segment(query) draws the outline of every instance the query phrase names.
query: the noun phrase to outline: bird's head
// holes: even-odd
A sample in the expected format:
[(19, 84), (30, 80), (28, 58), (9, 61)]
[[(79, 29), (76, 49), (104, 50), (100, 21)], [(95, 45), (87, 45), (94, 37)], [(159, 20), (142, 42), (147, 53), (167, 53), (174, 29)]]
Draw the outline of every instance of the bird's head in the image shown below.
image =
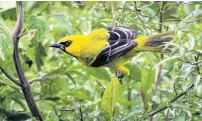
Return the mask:
[(71, 55), (75, 57), (76, 57), (80, 56), (81, 48), (81, 46), (83, 43), (84, 36), (67, 36), (62, 38), (58, 41), (60, 42), (55, 43), (50, 45), (50, 47), (58, 48)]

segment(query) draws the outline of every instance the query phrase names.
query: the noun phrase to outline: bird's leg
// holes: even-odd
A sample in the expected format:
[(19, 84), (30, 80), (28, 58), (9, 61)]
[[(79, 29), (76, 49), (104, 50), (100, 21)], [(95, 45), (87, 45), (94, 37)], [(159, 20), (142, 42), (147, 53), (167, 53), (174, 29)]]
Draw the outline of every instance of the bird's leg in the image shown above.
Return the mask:
[(115, 74), (116, 76), (119, 80), (122, 85), (123, 83), (123, 81), (124, 75), (119, 71), (117, 69)]

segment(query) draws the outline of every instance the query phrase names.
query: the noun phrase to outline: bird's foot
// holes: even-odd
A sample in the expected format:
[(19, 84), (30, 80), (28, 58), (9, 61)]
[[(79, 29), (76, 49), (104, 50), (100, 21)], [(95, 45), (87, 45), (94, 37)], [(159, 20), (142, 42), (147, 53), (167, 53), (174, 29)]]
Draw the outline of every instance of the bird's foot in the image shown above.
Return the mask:
[(123, 82), (124, 75), (122, 74), (118, 76), (118, 77), (119, 80), (122, 86)]
[(117, 71), (116, 74), (116, 75), (119, 80), (121, 84), (123, 84), (123, 80), (124, 76), (121, 72)]

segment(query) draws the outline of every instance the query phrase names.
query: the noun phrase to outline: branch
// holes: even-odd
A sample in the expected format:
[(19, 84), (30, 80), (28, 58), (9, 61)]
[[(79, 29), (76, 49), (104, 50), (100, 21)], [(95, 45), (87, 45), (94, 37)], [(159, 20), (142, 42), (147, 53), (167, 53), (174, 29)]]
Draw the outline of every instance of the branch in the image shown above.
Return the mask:
[[(160, 12), (159, 15), (160, 13), (159, 18), (159, 23), (160, 21), (159, 28), (159, 32), (162, 33), (163, 31), (163, 13), (164, 7), (166, 3), (166, 2), (163, 1), (161, 8), (158, 9), (160, 9), (159, 12)], [(158, 84), (159, 85), (161, 73), (162, 71), (163, 63), (161, 63), (158, 67), (158, 71), (156, 80), (156, 84), (154, 90), (154, 95), (155, 95), (157, 88)], [(161, 56), (161, 61), (162, 61), (164, 57), (162, 53)]]
[(19, 36), (21, 32), (23, 26), (24, 20), (24, 16), (23, 3), (24, 2), (20, 1), (15, 3), (17, 3), (17, 21), (16, 26), (13, 33), (12, 37), (14, 48), (13, 55), (13, 59), (18, 76), (21, 83), (21, 87), (27, 103), (31, 111), (33, 116), (38, 118), (41, 121), (43, 121), (42, 117), (38, 109), (31, 92), (30, 87), (27, 81), (21, 64), (19, 55), (18, 50)]
[(181, 61), (182, 61), (191, 65), (196, 65), (202, 63), (202, 60), (198, 61), (199, 62), (194, 62), (194, 63), (184, 60), (183, 60), (179, 58), (177, 59)]
[(167, 110), (166, 116), (165, 120), (168, 121), (169, 121), (169, 110)]
[(21, 82), (20, 84), (19, 80), (14, 79), (11, 75), (9, 75), (1, 66), (0, 69), (2, 72), (2, 74), (3, 72), (5, 76), (17, 85), (20, 86), (21, 86)]
[(79, 110), (80, 114), (80, 121), (85, 121), (83, 119), (83, 115), (81, 107), (80, 108)]
[(169, 101), (166, 103), (167, 104), (163, 106), (149, 112), (142, 116), (143, 120), (144, 119), (150, 116), (153, 116), (158, 113), (172, 106), (172, 102), (173, 103), (181, 97), (187, 94), (188, 91), (194, 87), (194, 86), (193, 82), (185, 91), (174, 97)]
[(201, 61), (195, 62), (190, 64), (192, 65), (196, 65), (200, 63), (202, 63), (202, 59)]
[[(158, 29), (149, 27), (150, 26), (145, 25), (145, 22), (141, 19), (140, 14), (142, 17), (146, 17), (142, 15), (141, 14), (140, 9), (139, 11), (136, 5), (136, 2), (134, 0), (134, 5), (135, 3), (134, 7), (134, 11), (136, 14), (138, 18), (139, 22), (140, 21), (139, 25), (140, 24), (147, 28), (152, 29), (156, 31), (160, 29)], [(155, 13), (158, 14), (160, 12)], [(152, 18), (153, 18), (153, 17), (152, 16)]]
[[(169, 20), (164, 20), (164, 22), (181, 22), (183, 20), (179, 19), (167, 19)], [(201, 21), (202, 19), (202, 18), (198, 18), (191, 20), (186, 22), (186, 23), (190, 23), (198, 21)]]
[(199, 19), (194, 19), (187, 22), (188, 23), (196, 22), (197, 21), (201, 21), (202, 19), (202, 18), (197, 18)]
[(115, 21), (119, 21), (119, 20), (121, 16), (121, 14), (125, 13), (124, 12), (125, 7), (126, 9), (127, 2), (126, 0), (123, 8), (119, 13), (118, 11), (118, 13), (115, 17)]
[[(163, 63), (161, 63), (158, 67), (158, 71), (157, 75), (156, 82), (154, 90), (154, 94), (152, 95), (155, 95), (157, 90), (157, 88), (160, 82), (161, 73), (162, 71)], [(161, 60), (159, 61), (162, 61), (164, 57), (162, 53), (161, 55)]]
[(20, 33), (18, 37), (19, 39), (25, 35), (27, 34), (27, 32), (23, 32), (21, 33)]
[(41, 77), (39, 78), (31, 79), (29, 82), (30, 85), (38, 81), (43, 81), (49, 79), (48, 77)]
[[(83, 117), (83, 113), (80, 105), (80, 108), (78, 109), (78, 106), (75, 102), (74, 107), (75, 108), (69, 109), (59, 108), (60, 111), (70, 111), (75, 113), (80, 120), (80, 121), (84, 121)], [(56, 110), (56, 107), (54, 108), (57, 116), (58, 116), (58, 114)], [(80, 114), (80, 117), (79, 115), (76, 111), (76, 110), (79, 110)]]
[[(160, 21), (159, 28), (159, 32), (162, 33), (163, 31), (163, 13), (164, 7), (166, 3), (166, 2), (163, 1), (162, 4), (161, 8), (159, 8), (159, 23)], [(158, 66), (157, 79), (156, 77), (156, 82), (153, 94), (154, 96), (156, 94), (157, 88), (160, 82), (160, 79), (162, 71), (163, 63), (162, 63)], [(164, 58), (164, 56), (161, 52), (161, 62)], [(153, 117), (151, 114), (150, 119), (150, 121), (153, 121)]]
[(169, 20), (164, 20), (164, 22), (180, 22), (182, 20), (180, 19), (167, 19)]

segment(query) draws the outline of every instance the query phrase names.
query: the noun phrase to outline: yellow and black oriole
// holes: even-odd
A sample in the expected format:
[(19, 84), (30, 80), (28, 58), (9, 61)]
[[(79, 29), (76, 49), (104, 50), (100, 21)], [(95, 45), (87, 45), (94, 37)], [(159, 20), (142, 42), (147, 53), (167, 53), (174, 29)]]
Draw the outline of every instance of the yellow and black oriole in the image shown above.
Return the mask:
[(163, 52), (167, 52), (171, 49), (165, 45), (173, 39), (173, 32), (168, 32), (159, 34), (152, 36), (138, 36), (138, 33), (136, 29), (132, 29), (127, 27), (119, 26), (115, 26), (113, 27), (103, 28), (96, 30), (92, 31), (90, 34), (86, 35), (75, 35), (63, 37), (59, 42), (51, 45), (50, 47), (53, 47), (58, 48), (62, 50), (68, 54), (74, 57), (81, 62), (88, 66), (95, 67), (108, 67), (112, 69), (120, 71), (123, 75), (127, 75), (129, 74), (129, 70), (128, 69), (124, 67), (125, 62), (129, 60), (135, 56), (140, 52), (144, 51)]

